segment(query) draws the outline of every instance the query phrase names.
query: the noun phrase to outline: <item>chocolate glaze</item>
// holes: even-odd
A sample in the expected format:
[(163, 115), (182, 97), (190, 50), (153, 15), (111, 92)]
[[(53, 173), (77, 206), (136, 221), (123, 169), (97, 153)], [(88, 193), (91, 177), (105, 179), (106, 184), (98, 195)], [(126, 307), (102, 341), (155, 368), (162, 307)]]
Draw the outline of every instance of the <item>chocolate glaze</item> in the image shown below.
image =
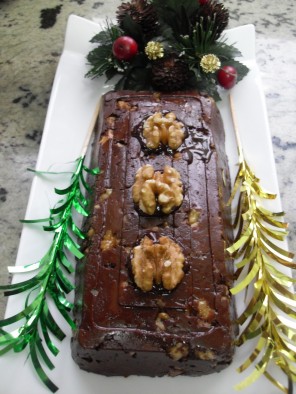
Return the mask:
[[(93, 151), (93, 159), (103, 172), (95, 180), (93, 210), (86, 224), (90, 236), (85, 247), (85, 259), (77, 271), (77, 284), (75, 317), (78, 329), (73, 333), (72, 346), (73, 358), (82, 369), (100, 374), (126, 376), (133, 374), (152, 376), (175, 375), (202, 375), (222, 370), (231, 362), (234, 350), (233, 342), (236, 331), (234, 306), (229, 291), (232, 281), (232, 262), (225, 257), (225, 247), (232, 239), (229, 210), (226, 205), (230, 192), (229, 170), (224, 145), (224, 131), (220, 115), (212, 99), (194, 92), (156, 95), (150, 92), (123, 92), (108, 92), (103, 99), (102, 109), (98, 120), (97, 133)], [(171, 292), (156, 288), (146, 294), (135, 286), (129, 267), (131, 250), (145, 234), (157, 237), (167, 235), (182, 247), (187, 266), (182, 282)], [(152, 164), (156, 170), (160, 170), (167, 164), (176, 168), (180, 173), (184, 188), (184, 199), (182, 205), (169, 215), (147, 217), (139, 214), (132, 199), (132, 187), (137, 169), (147, 163)], [(143, 119), (157, 111), (173, 111), (188, 131), (185, 141), (176, 152), (148, 152), (143, 149), (137, 132)], [(117, 246), (105, 251), (101, 251), (101, 240), (109, 229), (118, 241)], [(192, 208), (199, 212), (197, 225), (190, 226), (188, 216)], [(102, 196), (106, 189), (113, 190), (109, 197), (102, 200)], [(207, 307), (206, 316), (200, 308), (200, 302)], [(174, 357), (174, 350), (180, 347), (179, 357)], [(125, 101), (125, 108), (120, 108), (117, 101)], [(161, 320), (159, 313), (165, 313), (166, 319)]]

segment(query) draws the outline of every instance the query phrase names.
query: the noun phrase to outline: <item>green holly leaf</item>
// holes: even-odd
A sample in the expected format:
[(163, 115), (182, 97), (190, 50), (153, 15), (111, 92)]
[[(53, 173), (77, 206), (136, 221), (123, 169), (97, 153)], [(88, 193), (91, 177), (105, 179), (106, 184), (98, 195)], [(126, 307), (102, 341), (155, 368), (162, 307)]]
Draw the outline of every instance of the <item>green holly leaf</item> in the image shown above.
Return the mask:
[(130, 15), (127, 14), (123, 19), (122, 23), (121, 24), (122, 29), (125, 35), (127, 35), (133, 38), (137, 43), (140, 49), (141, 48), (145, 45), (145, 42), (142, 27), (132, 19)]
[(221, 66), (230, 65), (236, 68), (238, 76), (237, 78), (237, 82), (241, 81), (248, 73), (249, 72), (249, 68), (239, 61), (234, 59), (229, 59), (231, 60), (223, 61), (221, 62)]

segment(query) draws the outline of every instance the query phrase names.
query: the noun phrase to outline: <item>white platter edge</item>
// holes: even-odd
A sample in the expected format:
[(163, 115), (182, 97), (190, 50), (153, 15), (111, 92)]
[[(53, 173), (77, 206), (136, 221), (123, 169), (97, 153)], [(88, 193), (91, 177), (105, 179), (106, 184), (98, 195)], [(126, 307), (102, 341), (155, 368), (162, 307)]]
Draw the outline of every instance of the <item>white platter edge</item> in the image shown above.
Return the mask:
[[(85, 56), (91, 47), (89, 40), (98, 30), (98, 24), (71, 14), (67, 26), (64, 50), (58, 66), (54, 82), (36, 167), (42, 171), (58, 163), (71, 161), (79, 156), (85, 133), (100, 94), (111, 87), (104, 87), (103, 79), (92, 81), (82, 77), (77, 79), (77, 73), (86, 72)], [(70, 341), (69, 337), (60, 344), (61, 353), (53, 361), (56, 366), (55, 371), (49, 373), (51, 378), (60, 386), (59, 394), (93, 393), (104, 394), (118, 393), (125, 394), (137, 394), (140, 387), (142, 394), (154, 392), (156, 394), (164, 393), (177, 394), (182, 390), (185, 394), (201, 392), (205, 394), (231, 394), (236, 392), (232, 385), (241, 381), (242, 375), (236, 374), (235, 369), (248, 354), (249, 348), (239, 349), (233, 364), (219, 375), (197, 378), (179, 377), (175, 379), (167, 378), (146, 378), (142, 377), (118, 378), (105, 378), (80, 371), (71, 359), (70, 350)], [(243, 55), (243, 60), (251, 69), (250, 74), (232, 90), (243, 146), (249, 163), (255, 170), (265, 187), (278, 194), (276, 174), (265, 102), (260, 75), (255, 59), (255, 26), (249, 25), (229, 30), (227, 34), (231, 43), (236, 42)], [(2, 372), (1, 385), (6, 394), (37, 394), (48, 393), (36, 376), (30, 361), (25, 362), (27, 355), (23, 354), (11, 354), (0, 358), (0, 368)], [(48, 247), (49, 239), (37, 228), (25, 225), (22, 232), (16, 264), (20, 265), (35, 261), (42, 256)], [(48, 206), (54, 204), (52, 197), (52, 189), (56, 182), (34, 176), (27, 209), (26, 218), (46, 217), (48, 213)], [(218, 105), (222, 115), (226, 131), (226, 147), (228, 153), (235, 150), (234, 136), (229, 111), (227, 94), (223, 94), (223, 100)], [(272, 386), (264, 378), (260, 378), (256, 384), (242, 392), (246, 394), (252, 394), (255, 389), (263, 394), (271, 394)], [(10, 316), (18, 311), (24, 301), (21, 297), (10, 297), (7, 306), (6, 317)], [(234, 154), (229, 156), (230, 167), (236, 166), (238, 157)], [(277, 210), (282, 209), (278, 198), (273, 207)], [(79, 100), (75, 94), (78, 90), (81, 94)], [(79, 112), (79, 120), (75, 117)]]

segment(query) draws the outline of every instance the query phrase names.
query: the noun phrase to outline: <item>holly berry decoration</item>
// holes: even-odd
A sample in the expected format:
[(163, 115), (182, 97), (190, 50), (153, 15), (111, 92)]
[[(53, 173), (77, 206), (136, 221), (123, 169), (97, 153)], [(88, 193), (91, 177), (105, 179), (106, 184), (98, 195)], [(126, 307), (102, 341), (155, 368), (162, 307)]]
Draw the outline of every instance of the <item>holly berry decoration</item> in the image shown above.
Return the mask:
[(225, 89), (230, 89), (236, 84), (238, 75), (236, 68), (230, 65), (226, 65), (219, 69), (217, 73), (217, 79), (219, 84)]
[(126, 61), (130, 61), (138, 52), (138, 45), (136, 41), (131, 37), (127, 36), (121, 36), (116, 39), (113, 44), (112, 51), (116, 59)]

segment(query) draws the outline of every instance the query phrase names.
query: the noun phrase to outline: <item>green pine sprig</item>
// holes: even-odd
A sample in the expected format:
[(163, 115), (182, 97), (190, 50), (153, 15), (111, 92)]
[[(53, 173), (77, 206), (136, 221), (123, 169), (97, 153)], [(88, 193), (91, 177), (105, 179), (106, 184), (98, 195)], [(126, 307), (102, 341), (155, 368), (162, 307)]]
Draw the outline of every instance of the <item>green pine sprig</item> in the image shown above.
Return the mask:
[[(84, 164), (85, 156), (82, 156), (76, 160), (76, 168), (72, 175), (70, 186), (63, 189), (55, 189), (55, 193), (62, 198), (55, 207), (51, 209), (49, 217), (45, 219), (22, 220), (23, 223), (35, 223), (46, 222), (42, 229), (53, 233), (53, 240), (47, 252), (37, 263), (19, 267), (10, 267), (10, 273), (22, 273), (38, 270), (38, 274), (27, 280), (13, 284), (0, 286), (5, 295), (9, 296), (26, 292), (26, 297), (23, 310), (15, 315), (0, 321), (0, 355), (3, 355), (9, 351), (20, 352), (28, 347), (31, 360), (39, 378), (52, 392), (56, 392), (58, 388), (49, 378), (43, 368), (42, 363), (51, 371), (54, 367), (46, 351), (44, 344), (55, 357), (59, 351), (51, 338), (51, 333), (57, 340), (63, 340), (65, 335), (51, 314), (48, 302), (50, 298), (57, 309), (73, 330), (75, 324), (70, 315), (73, 305), (66, 297), (75, 287), (69, 277), (75, 270), (70, 256), (81, 260), (83, 254), (77, 241), (85, 239), (85, 234), (75, 222), (74, 215), (88, 216), (89, 201), (83, 194), (83, 190), (92, 191), (85, 177), (86, 174), (97, 175), (100, 169), (90, 169)], [(10, 332), (2, 328), (17, 324), (19, 327)], [(36, 171), (37, 175), (44, 172)]]
[(124, 70), (125, 66), (123, 62), (119, 61), (113, 56), (112, 51), (113, 42), (119, 37), (123, 34), (122, 30), (116, 25), (106, 20), (106, 28), (91, 38), (90, 42), (97, 46), (87, 54), (87, 62), (91, 67), (85, 76), (92, 78), (99, 77), (105, 74), (109, 80), (110, 79), (119, 72)]

